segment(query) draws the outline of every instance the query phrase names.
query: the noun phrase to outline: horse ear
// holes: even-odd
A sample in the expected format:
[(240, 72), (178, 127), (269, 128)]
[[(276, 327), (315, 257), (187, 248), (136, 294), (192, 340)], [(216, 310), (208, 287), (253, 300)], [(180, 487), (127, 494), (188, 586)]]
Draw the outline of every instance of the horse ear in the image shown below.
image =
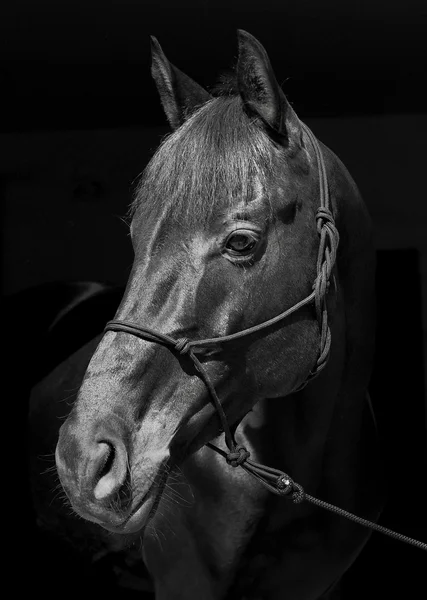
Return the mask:
[(164, 111), (172, 129), (178, 128), (194, 110), (205, 103), (212, 98), (208, 92), (168, 61), (159, 43), (155, 37), (151, 35), (151, 44), (152, 58), (151, 73), (156, 84)]
[(291, 137), (300, 141), (301, 137), (301, 126), (297, 116), (289, 104), (275, 77), (267, 52), (259, 41), (246, 31), (238, 29), (238, 44), (239, 50), (237, 68), (237, 77), (239, 92), (248, 113), (259, 117), (276, 133), (289, 139)]

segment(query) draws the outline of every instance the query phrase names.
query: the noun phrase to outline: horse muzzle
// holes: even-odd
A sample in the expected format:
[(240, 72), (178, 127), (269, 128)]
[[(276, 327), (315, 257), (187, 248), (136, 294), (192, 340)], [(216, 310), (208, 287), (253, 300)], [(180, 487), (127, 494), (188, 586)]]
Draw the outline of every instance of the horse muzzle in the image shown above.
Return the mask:
[(60, 481), (74, 511), (82, 517), (98, 524), (110, 531), (121, 533), (132, 533), (142, 528), (148, 519), (158, 492), (160, 476), (152, 475), (153, 470), (159, 473), (165, 470), (159, 468), (149, 469), (150, 473), (142, 479), (140, 474), (135, 482), (132, 477), (129, 456), (129, 445), (125, 440), (131, 436), (124, 435), (123, 426), (120, 420), (111, 415), (108, 420), (104, 419), (107, 424), (98, 424), (90, 434), (85, 428), (76, 426), (72, 419), (68, 419), (61, 428), (55, 455), (57, 470)]

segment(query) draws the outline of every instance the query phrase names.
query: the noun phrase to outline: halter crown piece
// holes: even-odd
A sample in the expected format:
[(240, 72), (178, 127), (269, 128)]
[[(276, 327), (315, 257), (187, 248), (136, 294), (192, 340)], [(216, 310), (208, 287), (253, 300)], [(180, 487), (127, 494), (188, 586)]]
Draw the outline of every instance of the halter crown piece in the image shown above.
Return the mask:
[(206, 348), (234, 341), (268, 328), (283, 320), (304, 306), (314, 303), (315, 311), (320, 333), (320, 349), (316, 364), (304, 383), (296, 391), (300, 391), (325, 368), (329, 357), (331, 344), (331, 334), (328, 321), (327, 298), (331, 276), (336, 260), (339, 236), (330, 207), (330, 199), (325, 162), (317, 139), (305, 123), (300, 124), (310, 140), (315, 153), (318, 167), (319, 187), (319, 207), (316, 213), (316, 224), (320, 240), (317, 261), (317, 274), (311, 294), (282, 313), (262, 323), (229, 335), (199, 340), (184, 338), (177, 339), (147, 327), (124, 321), (112, 320), (105, 325), (104, 333), (110, 331), (128, 333), (146, 341), (160, 344), (190, 358), (209, 392), (213, 404), (217, 411), (224, 434), (228, 452), (225, 452), (211, 443), (205, 444), (224, 457), (231, 467), (241, 467), (274, 494), (292, 499), (295, 504), (306, 501), (341, 515), (360, 524), (416, 546), (427, 551), (427, 544), (401, 535), (309, 495), (284, 472), (255, 462), (250, 459), (250, 454), (245, 447), (237, 444), (232, 434), (223, 409), (214, 387), (205, 369), (195, 354)]

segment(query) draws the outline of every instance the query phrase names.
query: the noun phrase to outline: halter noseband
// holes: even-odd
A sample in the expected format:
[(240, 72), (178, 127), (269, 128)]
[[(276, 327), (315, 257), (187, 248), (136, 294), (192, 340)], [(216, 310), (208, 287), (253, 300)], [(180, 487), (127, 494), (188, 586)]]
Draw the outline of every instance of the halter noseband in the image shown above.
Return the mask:
[(314, 135), (306, 125), (301, 123), (303, 129), (311, 141), (317, 159), (319, 184), (320, 205), (316, 214), (316, 222), (320, 240), (317, 262), (317, 275), (310, 295), (282, 313), (262, 323), (229, 335), (199, 340), (184, 338), (177, 339), (147, 327), (124, 321), (114, 320), (108, 322), (104, 331), (124, 332), (145, 340), (163, 345), (182, 354), (188, 355), (206, 386), (219, 416), (229, 452), (225, 453), (211, 443), (206, 444), (223, 455), (231, 466), (241, 466), (274, 493), (286, 494), (290, 492), (292, 487), (298, 486), (283, 472), (260, 465), (250, 460), (248, 450), (236, 444), (217, 393), (205, 369), (195, 354), (201, 349), (233, 341), (268, 328), (283, 320), (301, 308), (314, 302), (316, 315), (320, 331), (320, 350), (315, 366), (298, 390), (304, 387), (325, 368), (330, 353), (331, 339), (328, 317), (326, 297), (333, 268), (335, 264), (339, 240), (339, 236), (330, 207), (330, 197), (325, 164), (319, 143)]

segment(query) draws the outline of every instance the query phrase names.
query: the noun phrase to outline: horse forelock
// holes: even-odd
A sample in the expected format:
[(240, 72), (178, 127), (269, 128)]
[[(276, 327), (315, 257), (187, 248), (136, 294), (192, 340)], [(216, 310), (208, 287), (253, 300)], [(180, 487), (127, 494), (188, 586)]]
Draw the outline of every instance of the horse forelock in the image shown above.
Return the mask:
[(268, 201), (271, 180), (277, 175), (277, 149), (259, 125), (244, 112), (240, 96), (214, 98), (191, 115), (183, 125), (164, 139), (143, 173), (129, 215), (138, 214), (144, 220), (152, 221), (166, 214), (175, 220), (191, 227), (206, 223), (214, 213), (240, 202), (248, 203), (259, 195), (260, 188)]

